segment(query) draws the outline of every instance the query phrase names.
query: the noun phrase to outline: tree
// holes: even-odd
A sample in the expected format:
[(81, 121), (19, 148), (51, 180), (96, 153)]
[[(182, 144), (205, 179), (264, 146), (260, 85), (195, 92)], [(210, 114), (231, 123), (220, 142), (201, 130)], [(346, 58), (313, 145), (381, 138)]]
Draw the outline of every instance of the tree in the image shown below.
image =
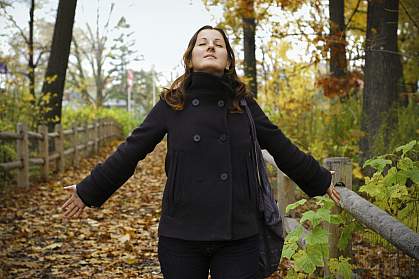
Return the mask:
[(344, 0), (329, 0), (330, 34), (329, 40), (330, 50), (330, 72), (332, 76), (337, 77), (342, 77), (346, 74), (347, 70), (346, 50), (345, 46), (346, 44), (345, 36), (344, 5)]
[(254, 0), (240, 0), (240, 13), (242, 16), (243, 40), (244, 56), (244, 72), (245, 76), (249, 79), (250, 90), (257, 98), (257, 75), (256, 66), (255, 45), (256, 23), (255, 19)]
[(58, 7), (51, 49), (48, 64), (42, 89), (42, 103), (44, 115), (44, 121), (48, 123), (49, 130), (53, 130), (54, 124), (61, 122), (61, 114), (63, 94), (67, 67), (70, 50), (75, 13), (77, 2), (77, 0), (60, 0)]
[(281, 0), (274, 1), (270, 0), (261, 0), (257, 1), (253, 0), (242, 0), (238, 1), (230, 0), (203, 0), (203, 2), (207, 7), (212, 6), (222, 5), (224, 10), (224, 20), (217, 25), (223, 28), (229, 27), (235, 36), (234, 44), (242, 38), (243, 44), (244, 59), (243, 64), (244, 75), (248, 82), (249, 88), (257, 98), (258, 93), (257, 70), (257, 61), (255, 52), (256, 48), (256, 33), (257, 27), (263, 25), (270, 17), (269, 8), (273, 6), (282, 6), (280, 8), (294, 10), (302, 5), (302, 0), (295, 1)]
[(419, 14), (419, 6), (415, 0), (404, 0), (400, 2), (400, 12), (398, 36), (400, 49), (403, 74), (403, 80), (401, 86), (402, 96), (402, 105), (407, 106), (409, 102), (409, 97), (413, 97), (418, 90), (419, 70), (419, 23), (418, 18), (413, 16)]
[(389, 141), (388, 136), (396, 121), (396, 115), (391, 111), (398, 103), (398, 85), (400, 81), (402, 72), (401, 63), (398, 51), (397, 40), (399, 0), (387, 1), (382, 1), (374, 0), (368, 2), (367, 21), (367, 28), (365, 52), (365, 68), (362, 118), (361, 123), (362, 130), (367, 134), (361, 139), (360, 146), (362, 153), (362, 160), (378, 154), (375, 145), (380, 138), (380, 129), (382, 132), (382, 144), (387, 145)]
[[(135, 40), (131, 36), (135, 33), (131, 32), (128, 32), (130, 27), (124, 16), (118, 22), (115, 29), (119, 36), (113, 40), (114, 42), (111, 48), (111, 56), (112, 60), (110, 64), (112, 65), (113, 73), (115, 74), (114, 78), (114, 82), (119, 84), (119, 94), (123, 99), (127, 100), (128, 85), (127, 80), (127, 75), (128, 67), (129, 63), (140, 60), (136, 55), (137, 51), (132, 48), (135, 46)], [(127, 104), (128, 107), (128, 101)]]
[(35, 2), (35, 0), (31, 0), (27, 1), (19, 1), (22, 2), (28, 2), (29, 6), (29, 10), (28, 31), (27, 31), (20, 26), (12, 16), (8, 13), (7, 8), (13, 5), (11, 1), (0, 1), (0, 7), (5, 17), (12, 26), (17, 29), (21, 37), (25, 42), (27, 51), (25, 55), (27, 62), (27, 69), (24, 75), (28, 78), (29, 82), (29, 90), (33, 98), (33, 104), (35, 104), (36, 96), (35, 92), (36, 82), (36, 69), (40, 62), (43, 55), (48, 52), (48, 48), (43, 46), (38, 46), (38, 55), (35, 59), (35, 52), (36, 48), (34, 40), (35, 24), (34, 17), (35, 19), (35, 9), (39, 6), (41, 1)]

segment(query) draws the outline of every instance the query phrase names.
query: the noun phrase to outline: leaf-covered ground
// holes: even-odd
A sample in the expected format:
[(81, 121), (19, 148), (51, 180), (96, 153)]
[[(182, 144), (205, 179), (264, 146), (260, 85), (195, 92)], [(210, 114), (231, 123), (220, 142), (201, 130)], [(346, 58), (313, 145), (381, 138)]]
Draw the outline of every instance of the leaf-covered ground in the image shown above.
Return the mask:
[[(136, 172), (99, 210), (86, 208), (81, 219), (64, 221), (60, 207), (70, 195), (62, 187), (77, 183), (88, 174), (95, 164), (103, 160), (115, 149), (117, 142), (113, 143), (101, 149), (100, 154), (83, 160), (79, 168), (69, 168), (63, 175), (56, 175), (47, 183), (39, 183), (27, 189), (12, 187), (7, 187), (0, 192), (0, 278), (163, 278), (157, 257), (157, 227), (160, 214), (162, 192), (166, 177), (164, 173), (164, 156), (167, 148), (163, 141), (140, 163)], [(362, 269), (362, 278), (396, 278), (385, 275), (389, 270), (394, 270), (394, 260), (387, 263), (385, 259), (391, 259), (393, 255), (381, 250), (375, 250), (363, 243), (355, 243), (356, 259), (361, 259), (357, 265)], [(283, 278), (287, 268), (292, 268), (285, 259), (277, 272), (270, 279)], [(400, 262), (395, 264), (400, 268)]]
[(165, 180), (164, 169), (164, 147), (161, 143), (145, 160), (140, 163), (135, 175), (104, 204), (103, 209), (86, 209), (81, 219), (64, 221), (60, 207), (70, 194), (63, 190), (63, 186), (75, 184), (85, 177), (96, 163), (102, 160), (115, 149), (115, 143), (102, 149), (100, 155), (91, 157), (82, 161), (78, 169), (70, 168), (63, 174), (46, 183), (42, 183), (27, 189), (3, 189), (0, 198), (0, 278), (162, 278), (156, 252), (157, 228), (163, 184)]

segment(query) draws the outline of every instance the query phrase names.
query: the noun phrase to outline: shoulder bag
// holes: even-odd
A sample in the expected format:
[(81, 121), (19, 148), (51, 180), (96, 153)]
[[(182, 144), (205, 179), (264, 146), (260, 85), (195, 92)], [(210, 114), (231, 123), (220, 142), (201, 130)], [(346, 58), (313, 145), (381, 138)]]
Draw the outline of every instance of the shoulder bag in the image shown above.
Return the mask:
[(250, 122), (253, 147), (252, 150), (252, 160), (255, 166), (256, 171), (257, 189), (257, 200), (259, 215), (258, 221), (259, 231), (259, 251), (258, 274), (258, 278), (264, 278), (268, 277), (277, 270), (281, 257), (282, 250), (284, 243), (284, 239), (282, 225), (283, 216), (281, 215), (273, 195), (270, 183), (268, 177), (264, 160), (262, 154), (260, 146), (257, 140), (255, 124), (249, 108), (245, 99), (243, 98), (239, 103), (244, 106)]

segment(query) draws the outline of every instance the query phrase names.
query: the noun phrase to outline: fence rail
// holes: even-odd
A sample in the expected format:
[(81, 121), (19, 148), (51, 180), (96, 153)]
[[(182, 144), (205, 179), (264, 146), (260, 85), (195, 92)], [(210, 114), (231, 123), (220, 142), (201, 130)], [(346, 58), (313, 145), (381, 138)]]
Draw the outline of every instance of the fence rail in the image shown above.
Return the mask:
[[(72, 128), (64, 130), (60, 124), (55, 125), (53, 132), (48, 132), (48, 128), (42, 125), (38, 127), (38, 132), (28, 131), (27, 126), (21, 123), (17, 124), (16, 132), (5, 131), (0, 133), (0, 141), (16, 141), (16, 160), (7, 162), (0, 163), (0, 168), (6, 171), (17, 170), (16, 180), (18, 186), (27, 187), (30, 185), (30, 176), (29, 167), (33, 165), (36, 166), (41, 166), (41, 176), (44, 181), (47, 181), (50, 174), (50, 163), (56, 161), (56, 171), (63, 172), (66, 165), (66, 157), (72, 157), (69, 164), (78, 167), (81, 157), (81, 151), (90, 149), (90, 153), (97, 153), (99, 148), (103, 141), (110, 138), (121, 137), (122, 133), (121, 128), (115, 121), (101, 119), (89, 124), (85, 124), (81, 126), (73, 125)], [(37, 157), (30, 157), (30, 140), (37, 140), (38, 152)], [(54, 147), (51, 151), (50, 144)], [(65, 143), (69, 146), (65, 149)]]
[[(352, 191), (352, 168), (351, 159), (344, 157), (325, 158), (324, 165), (327, 169), (336, 171), (333, 177), (332, 183), (343, 182), (347, 187), (335, 187), (341, 197), (341, 208), (335, 207), (333, 213), (337, 213), (343, 210), (348, 212), (361, 224), (374, 231), (402, 251), (414, 259), (419, 260), (419, 234), (412, 230), (402, 223), (384, 211)], [(282, 172), (278, 168), (272, 156), (266, 150), (262, 150), (263, 156), (265, 161), (273, 166), (277, 171), (276, 185), (273, 185), (276, 198), (283, 215), (285, 216), (285, 209), (287, 205), (296, 201), (295, 194), (296, 184)], [(338, 251), (337, 246), (341, 231), (339, 229), (337, 225), (329, 225), (329, 251), (330, 257), (338, 257), (339, 255), (350, 256), (350, 245), (346, 251), (342, 252)], [(295, 218), (286, 217), (284, 221), (285, 234), (294, 229), (298, 222)]]

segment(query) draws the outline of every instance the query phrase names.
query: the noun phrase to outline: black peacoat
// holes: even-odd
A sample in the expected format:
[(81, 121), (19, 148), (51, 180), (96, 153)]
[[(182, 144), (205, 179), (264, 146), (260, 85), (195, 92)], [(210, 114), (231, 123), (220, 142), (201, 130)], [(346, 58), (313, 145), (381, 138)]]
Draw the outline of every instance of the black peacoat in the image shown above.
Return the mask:
[[(227, 240), (243, 238), (258, 233), (257, 216), (255, 167), (252, 163), (250, 154), (252, 148), (250, 123), (246, 113), (230, 113), (227, 109), (232, 101), (230, 88), (225, 82), (224, 78), (202, 72), (193, 72), (189, 79), (186, 87), (185, 106), (184, 110), (173, 110), (163, 99), (159, 100), (144, 120), (104, 162), (97, 165), (90, 174), (77, 185), (77, 193), (88, 207), (99, 207), (133, 174), (138, 162), (151, 152), (167, 133), (167, 152), (165, 160), (165, 169), (167, 178), (163, 194), (161, 215), (158, 231), (159, 235), (190, 240)], [(312, 156), (301, 151), (269, 120), (255, 100), (248, 98), (247, 101), (255, 122), (258, 140), (262, 149), (266, 149), (273, 157), (279, 168), (310, 196), (324, 195), (331, 182), (331, 173), (321, 166)]]

